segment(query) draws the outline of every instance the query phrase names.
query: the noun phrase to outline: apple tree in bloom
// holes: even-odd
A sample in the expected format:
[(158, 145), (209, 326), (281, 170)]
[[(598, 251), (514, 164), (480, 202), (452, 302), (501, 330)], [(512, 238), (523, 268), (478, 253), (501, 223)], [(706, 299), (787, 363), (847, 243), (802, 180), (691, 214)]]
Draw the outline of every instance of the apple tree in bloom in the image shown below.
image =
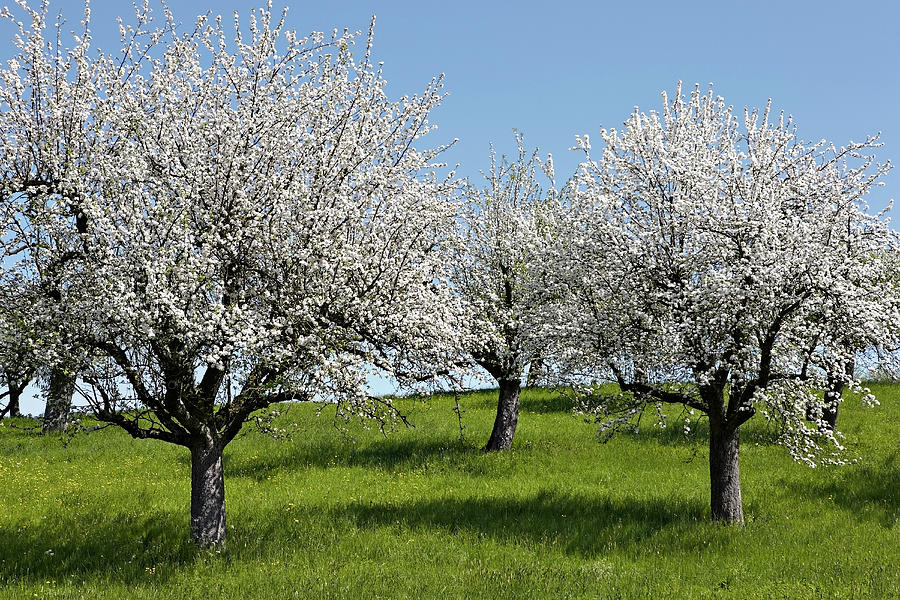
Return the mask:
[[(738, 457), (740, 427), (757, 414), (779, 423), (780, 439), (795, 459), (803, 463), (840, 462), (840, 434), (824, 425), (821, 392), (830, 373), (853, 379), (843, 371), (859, 346), (891, 344), (898, 316), (897, 294), (877, 257), (897, 245), (884, 219), (866, 213), (865, 196), (890, 166), (874, 162), (877, 136), (838, 147), (824, 141), (810, 144), (799, 140), (792, 119), (766, 108), (737, 114), (719, 97), (695, 90), (685, 99), (679, 85), (673, 98), (663, 93), (662, 112), (634, 112), (621, 129), (602, 130), (603, 150), (595, 160), (587, 136), (578, 140), (588, 159), (580, 165), (572, 200), (574, 211), (559, 273), (560, 283), (571, 293), (558, 311), (561, 347), (570, 349), (567, 360), (595, 378), (608, 377), (618, 382), (623, 394), (594, 407), (603, 432), (633, 421), (648, 405), (677, 404), (708, 419), (712, 518), (728, 523), (743, 523)], [(804, 420), (811, 404), (814, 422)]]
[[(55, 325), (54, 315), (60, 315), (60, 302), (65, 285), (60, 276), (72, 256), (73, 235), (84, 222), (82, 217), (76, 220), (75, 211), (61, 203), (62, 198), (73, 200), (82, 192), (75, 187), (81, 183), (71, 172), (84, 168), (98, 148), (86, 127), (89, 117), (86, 112), (94, 95), (97, 69), (85, 62), (90, 39), (86, 24), (70, 50), (61, 45), (62, 22), (57, 21), (52, 42), (43, 36), (48, 6), (45, 2), (34, 12), (23, 2), (19, 3), (33, 26), (41, 30), (36, 35), (4, 8), (1, 16), (18, 30), (12, 42), (18, 51), (0, 73), (0, 103), (3, 143), (0, 214), (4, 229), (0, 267), (5, 365), (19, 365), (18, 371), (5, 373), (11, 392), (24, 390), (25, 378), (39, 367), (48, 383), (44, 427), (46, 432), (66, 428), (77, 359), (85, 353), (72, 344), (67, 331)], [(51, 221), (68, 218), (73, 223), (63, 235), (54, 235)], [(70, 188), (65, 190), (58, 186), (66, 169)]]
[(167, 8), (159, 25), (146, 7), (137, 9), (135, 25), (121, 25), (122, 49), (116, 56), (90, 52), (89, 12), (71, 50), (47, 40), (46, 3), (34, 11), (22, 2), (31, 24), (20, 26), (17, 57), (1, 70), (0, 120), (7, 277), (23, 277), (47, 292), (32, 309), (55, 324), (69, 348), (79, 348), (81, 391), (99, 420), (118, 425), (137, 438), (161, 440), (188, 448), (191, 456), (191, 536), (203, 547), (223, 545), (226, 533), (222, 452), (252, 413), (284, 400), (320, 400), (335, 403), (338, 418), (371, 418), (385, 426), (397, 415), (388, 401), (368, 395), (365, 377), (376, 365), (403, 382), (428, 378), (454, 339), (458, 304), (441, 284), (446, 274), (439, 250), (452, 229), (456, 206), (450, 201), (453, 182), (434, 175), (441, 147), (422, 147), (422, 137), (433, 128), (427, 117), (442, 97), (437, 78), (421, 94), (388, 100), (381, 68), (370, 61), (371, 31), (362, 57), (351, 52), (358, 36), (346, 31), (300, 37), (267, 9), (252, 13), (248, 24), (203, 18), (181, 34)]
[(29, 294), (21, 286), (0, 286), (0, 418), (7, 416), (16, 417), (21, 415), (20, 401), (25, 389), (34, 379), (40, 366), (35, 359), (38, 354), (35, 350), (32, 332), (33, 324), (27, 321), (31, 315)]
[(539, 295), (534, 292), (534, 284), (540, 270), (537, 263), (552, 231), (553, 209), (558, 195), (552, 186), (545, 192), (539, 184), (538, 174), (543, 168), (552, 181), (552, 160), (542, 165), (536, 153), (526, 151), (522, 134), (516, 134), (517, 158), (511, 163), (504, 156), (499, 162), (492, 149), (490, 168), (485, 174), (486, 186), (481, 189), (469, 187), (460, 220), (457, 243), (453, 246), (451, 259), (452, 285), (468, 308), (469, 319), (467, 347), (470, 358), (496, 381), (499, 387), (497, 411), (491, 435), (484, 449), (488, 451), (510, 450), (518, 421), (521, 380), (526, 365), (542, 357), (543, 345), (534, 336), (536, 329), (529, 325), (540, 313)]

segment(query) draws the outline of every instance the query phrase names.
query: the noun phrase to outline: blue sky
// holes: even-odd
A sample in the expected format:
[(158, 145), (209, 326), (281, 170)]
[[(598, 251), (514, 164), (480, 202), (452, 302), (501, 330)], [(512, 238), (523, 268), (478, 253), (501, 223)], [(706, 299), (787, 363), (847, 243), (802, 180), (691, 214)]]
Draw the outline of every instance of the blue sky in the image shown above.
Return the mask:
[[(838, 144), (882, 131), (881, 160), (900, 161), (900, 4), (888, 1), (820, 2), (801, 1), (689, 2), (501, 2), (458, 0), (452, 2), (406, 1), (276, 2), (273, 7), (289, 6), (288, 24), (301, 32), (339, 28), (366, 29), (373, 13), (377, 15), (374, 50), (375, 60), (384, 61), (389, 95), (420, 92), (432, 77), (444, 72), (447, 97), (432, 119), (439, 127), (432, 144), (460, 140), (444, 159), (460, 165), (459, 174), (475, 178), (487, 164), (489, 142), (504, 152), (513, 152), (513, 127), (525, 133), (526, 143), (554, 155), (558, 179), (564, 180), (574, 169), (580, 155), (570, 151), (575, 134), (596, 134), (601, 127), (619, 127), (637, 104), (645, 111), (659, 107), (661, 89), (672, 90), (679, 79), (688, 87), (713, 83), (715, 92), (737, 107), (762, 106), (772, 97), (774, 108), (793, 115), (801, 137), (808, 140), (828, 139)], [(113, 51), (119, 42), (114, 17), (131, 15), (131, 2), (93, 0), (93, 28), (96, 46)], [(189, 26), (196, 14), (209, 12), (229, 16), (237, 9), (242, 15), (265, 0), (183, 0), (171, 2), (175, 16)], [(881, 209), (900, 187), (900, 173), (892, 172), (871, 200), (872, 208)], [(63, 9), (74, 29), (80, 17), (80, 1), (51, 1), (51, 12)], [(24, 407), (27, 412), (40, 412), (43, 407), (32, 401)]]
[[(377, 14), (374, 55), (384, 63), (389, 92), (396, 96), (421, 90), (433, 76), (444, 72), (447, 98), (432, 120), (440, 126), (433, 143), (461, 139), (445, 159), (461, 165), (460, 174), (476, 176), (487, 163), (489, 141), (503, 151), (513, 151), (513, 127), (525, 133), (527, 144), (553, 154), (563, 180), (576, 166), (579, 154), (569, 151), (575, 134), (596, 134), (600, 127), (618, 127), (637, 104), (643, 111), (659, 107), (661, 89), (672, 90), (679, 79), (686, 85), (714, 83), (714, 90), (734, 106), (762, 106), (771, 97), (775, 108), (793, 115), (804, 140), (830, 139), (838, 144), (882, 130), (885, 146), (879, 156), (900, 158), (900, 5), (889, 0), (845, 2), (818, 1), (668, 2), (503, 2), (456, 0), (452, 2), (364, 0), (289, 2), (275, 0), (274, 8), (289, 7), (288, 24), (302, 32), (337, 28), (366, 29), (372, 14)], [(114, 17), (131, 15), (131, 1), (93, 0), (94, 41), (102, 48), (116, 49), (118, 41)], [(182, 0), (171, 2), (175, 16), (189, 26), (196, 14), (208, 12), (229, 16), (236, 10), (243, 15), (265, 0)], [(53, 12), (62, 7), (74, 27), (80, 17), (79, 0), (51, 0)], [(900, 180), (900, 174), (892, 174), (887, 181), (892, 189)]]

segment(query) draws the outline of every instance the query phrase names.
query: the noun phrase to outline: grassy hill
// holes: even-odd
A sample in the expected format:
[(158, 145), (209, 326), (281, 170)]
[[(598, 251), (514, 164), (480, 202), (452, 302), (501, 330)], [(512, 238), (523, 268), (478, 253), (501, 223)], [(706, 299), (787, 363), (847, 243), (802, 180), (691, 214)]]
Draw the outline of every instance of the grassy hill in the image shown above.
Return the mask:
[(26, 429), (27, 419), (0, 425), (0, 598), (514, 598), (900, 598), (900, 386), (873, 386), (883, 405), (867, 410), (848, 398), (838, 422), (856, 465), (811, 469), (793, 463), (758, 417), (742, 435), (741, 472), (747, 525), (740, 529), (710, 524), (706, 438), (702, 426), (686, 439), (677, 427), (622, 434), (605, 444), (597, 443), (595, 428), (570, 413), (567, 404), (546, 390), (525, 390), (518, 435), (512, 453), (488, 456), (478, 451), (490, 432), (494, 408), (491, 391), (462, 396), (465, 440), (461, 441), (452, 397), (400, 401), (415, 426), (386, 436), (354, 426), (349, 438), (334, 428), (327, 410), (318, 418), (312, 405), (291, 405), (281, 419), (295, 430), (288, 440), (274, 440), (253, 431), (242, 435), (226, 449), (227, 549), (219, 555), (198, 551), (189, 542), (189, 456), (186, 450), (156, 442), (134, 440), (112, 428), (76, 437), (67, 444)]

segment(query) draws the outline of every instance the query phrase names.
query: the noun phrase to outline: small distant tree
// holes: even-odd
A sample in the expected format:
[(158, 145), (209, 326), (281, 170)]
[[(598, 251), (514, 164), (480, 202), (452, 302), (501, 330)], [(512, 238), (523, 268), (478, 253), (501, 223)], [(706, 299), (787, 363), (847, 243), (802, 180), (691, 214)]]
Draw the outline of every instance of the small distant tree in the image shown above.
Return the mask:
[(403, 381), (419, 379), (433, 373), (445, 347), (454, 347), (456, 301), (440, 282), (445, 276), (440, 246), (448, 237), (456, 207), (449, 201), (451, 185), (433, 174), (441, 147), (420, 149), (421, 137), (432, 129), (427, 115), (441, 100), (439, 78), (420, 95), (388, 101), (380, 68), (371, 64), (369, 48), (360, 60), (351, 52), (358, 36), (348, 33), (299, 37), (266, 9), (253, 13), (247, 29), (229, 33), (221, 21), (200, 17), (188, 33), (180, 34), (169, 11), (157, 28), (146, 5), (137, 11), (135, 26), (122, 26), (122, 54), (116, 57), (89, 53), (89, 14), (72, 50), (46, 39), (46, 2), (35, 11), (22, 4), (31, 26), (19, 25), (18, 56), (0, 71), (0, 132), (7, 277), (24, 277), (45, 291), (31, 310), (64, 334), (67, 348), (82, 348), (89, 359), (78, 371), (84, 394), (98, 419), (121, 427), (135, 437), (183, 445), (191, 454), (191, 536), (202, 547), (222, 546), (226, 532), (222, 452), (251, 414), (279, 401), (319, 399), (336, 403), (338, 418), (373, 418), (387, 425), (397, 413), (388, 401), (367, 395), (366, 375), (375, 363)]
[[(21, 279), (10, 278), (0, 284), (0, 419), (5, 416), (16, 417), (21, 416), (21, 398), (29, 384), (36, 381), (41, 365), (39, 358), (40, 336), (34, 334), (41, 325), (33, 320), (32, 306), (34, 294)], [(0, 248), (4, 245), (0, 240)]]
[[(541, 251), (551, 237), (553, 209), (558, 197), (553, 185), (552, 161), (541, 164), (536, 151), (530, 153), (525, 149), (523, 135), (516, 133), (517, 155), (513, 163), (502, 157), (499, 161), (493, 150), (484, 188), (469, 187), (459, 226), (459, 235), (451, 257), (452, 285), (469, 309), (470, 320), (468, 350), (472, 360), (497, 381), (499, 389), (497, 411), (491, 435), (484, 449), (488, 451), (510, 450), (519, 417), (519, 398), (524, 368), (530, 362), (533, 368), (543, 359), (543, 344), (534, 338), (535, 329), (529, 325), (539, 314), (539, 296), (533, 289), (538, 274)], [(552, 182), (545, 192), (537, 179), (542, 167)]]
[(840, 434), (821, 424), (822, 412), (811, 425), (805, 421), (808, 402), (822, 403), (816, 392), (825, 386), (828, 373), (842, 373), (856, 350), (845, 339), (877, 339), (890, 343), (897, 295), (875, 257), (896, 244), (884, 220), (866, 213), (865, 196), (890, 166), (877, 164), (871, 154), (878, 145), (877, 136), (838, 148), (824, 141), (809, 145), (799, 140), (790, 117), (749, 109), (739, 118), (721, 98), (695, 89), (686, 100), (679, 85), (673, 99), (664, 94), (662, 112), (634, 112), (621, 130), (601, 130), (604, 146), (598, 160), (592, 160), (588, 137), (578, 140), (588, 158), (580, 167), (573, 196), (574, 221), (568, 234), (559, 237), (567, 244), (561, 282), (574, 292), (559, 327), (562, 345), (572, 349), (568, 357), (616, 380), (624, 394), (595, 407), (604, 432), (631, 421), (650, 404), (677, 404), (708, 418), (712, 518), (727, 523), (744, 522), (738, 463), (740, 427), (758, 413), (780, 422), (781, 440), (795, 460), (808, 464), (840, 461)]
[(27, 387), (34, 377), (35, 371), (28, 348), (21, 344), (21, 334), (15, 326), (9, 327), (9, 322), (5, 322), (0, 325), (0, 372), (0, 415), (0, 419), (6, 416), (17, 417), (21, 415), (21, 397)]
[[(853, 341), (839, 335), (833, 337), (834, 342), (843, 346), (844, 362), (832, 361), (825, 370), (825, 381), (821, 400), (817, 397), (810, 397), (806, 410), (806, 420), (832, 430), (836, 429), (839, 407), (843, 400), (843, 393), (848, 384), (852, 384), (854, 380), (856, 360), (856, 353), (865, 348), (860, 341)], [(876, 347), (881, 345), (881, 341), (875, 341)]]

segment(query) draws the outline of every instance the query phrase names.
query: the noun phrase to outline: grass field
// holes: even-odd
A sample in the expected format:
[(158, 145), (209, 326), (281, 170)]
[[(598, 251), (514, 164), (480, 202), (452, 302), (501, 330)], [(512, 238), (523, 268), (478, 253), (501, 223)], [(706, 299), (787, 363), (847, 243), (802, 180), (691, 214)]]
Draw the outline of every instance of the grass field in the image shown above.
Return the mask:
[(401, 401), (415, 427), (388, 435), (354, 428), (351, 441), (332, 427), (328, 412), (317, 418), (312, 406), (292, 405), (283, 418), (297, 427), (291, 439), (277, 441), (249, 431), (226, 448), (227, 550), (217, 554), (196, 550), (189, 542), (189, 457), (186, 450), (157, 442), (132, 440), (120, 431), (106, 430), (76, 437), (64, 448), (60, 438), (46, 438), (27, 430), (0, 426), (0, 598), (443, 598), (900, 598), (900, 386), (873, 386), (883, 405), (869, 410), (848, 399), (838, 422), (858, 463), (844, 467), (810, 469), (793, 463), (757, 418), (742, 434), (741, 469), (746, 527), (728, 528), (709, 523), (707, 457), (703, 427), (687, 440), (676, 428), (621, 435), (600, 445), (594, 428), (573, 415), (549, 390), (527, 390), (513, 452), (489, 456), (478, 451), (490, 432), (494, 398), (488, 391), (462, 396), (465, 439), (461, 442), (452, 398)]

